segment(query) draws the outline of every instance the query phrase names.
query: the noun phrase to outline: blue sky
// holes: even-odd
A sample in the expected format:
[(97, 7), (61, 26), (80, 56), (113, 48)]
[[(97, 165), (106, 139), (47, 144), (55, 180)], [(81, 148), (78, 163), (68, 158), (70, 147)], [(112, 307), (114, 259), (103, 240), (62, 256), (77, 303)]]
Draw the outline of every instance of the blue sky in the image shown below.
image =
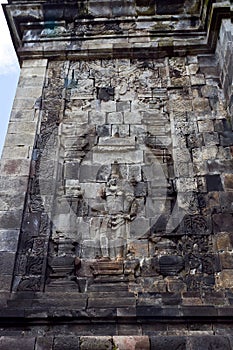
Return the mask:
[[(15, 93), (19, 75), (19, 67), (12, 43), (7, 25), (4, 16), (1, 5), (0, 6), (0, 154), (1, 154), (7, 129), (10, 113)], [(0, 4), (8, 2), (6, 1), (0, 0)]]

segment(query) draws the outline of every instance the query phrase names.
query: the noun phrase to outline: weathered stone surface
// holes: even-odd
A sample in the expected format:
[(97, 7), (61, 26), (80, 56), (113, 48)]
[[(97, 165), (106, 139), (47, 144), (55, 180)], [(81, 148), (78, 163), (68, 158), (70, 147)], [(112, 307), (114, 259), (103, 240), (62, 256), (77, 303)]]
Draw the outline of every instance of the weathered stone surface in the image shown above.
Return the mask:
[(191, 344), (192, 349), (199, 350), (203, 350), (208, 348), (209, 347), (214, 349), (225, 350), (230, 350), (231, 348), (228, 338), (223, 336), (202, 336), (200, 337), (194, 336), (189, 338), (190, 346)]
[(15, 252), (1, 252), (0, 255), (0, 273), (3, 275), (10, 275), (13, 273), (14, 261), (15, 256)]
[(149, 350), (150, 348), (149, 336), (113, 336), (113, 343), (116, 348), (116, 349), (121, 350), (127, 349), (129, 350), (133, 350), (140, 349)]
[(53, 349), (54, 339), (52, 336), (48, 337), (50, 336), (46, 336), (42, 337), (37, 337), (36, 340), (35, 350), (51, 350)]
[(186, 337), (178, 336), (153, 336), (151, 337), (150, 338), (151, 350), (159, 350), (170, 349), (179, 350), (186, 350), (186, 341), (187, 343)]
[(231, 174), (225, 174), (224, 177), (224, 186), (226, 190), (231, 191), (233, 190), (233, 175)]
[[(229, 348), (225, 338), (202, 338), (204, 334), (220, 334), (228, 326), (215, 327), (219, 317), (232, 317), (232, 289), (232, 237), (231, 228), (233, 223), (232, 170), (232, 36), (231, 9), (229, 1), (208, 2), (194, 1), (110, 0), (77, 2), (47, 1), (27, 3), (19, 0), (12, 0), (5, 7), (14, 40), (23, 68), (13, 109), (2, 164), (0, 214), (2, 225), (0, 232), (0, 288), (5, 294), (0, 296), (2, 334), (20, 335), (20, 341), (28, 334), (38, 334), (33, 349), (87, 349), (96, 348), (149, 349), (149, 339), (140, 334), (149, 334), (154, 348)], [(204, 316), (209, 318), (213, 324), (201, 327), (193, 323)], [(5, 325), (4, 317), (12, 318), (15, 324)], [(10, 301), (6, 293), (11, 289), (11, 281), (13, 290)], [(87, 335), (108, 336), (88, 339)], [(217, 54), (213, 53), (217, 41)], [(196, 338), (183, 338), (195, 334)]]
[(216, 283), (218, 287), (223, 288), (233, 288), (233, 269), (227, 269), (218, 273), (216, 277)]
[(220, 232), (227, 232), (232, 225), (233, 223), (233, 218), (231, 214), (223, 213), (225, 214), (214, 214), (213, 217), (213, 229), (215, 233)]
[(53, 350), (78, 350), (80, 349), (79, 344), (79, 337), (71, 336), (58, 336), (54, 338), (53, 346)]
[(232, 269), (233, 265), (233, 255), (229, 252), (224, 252), (226, 253), (221, 253), (219, 254), (221, 265), (223, 269)]
[(228, 233), (220, 233), (216, 235), (215, 238), (216, 249), (219, 251), (232, 250), (233, 239), (232, 234)]
[(82, 336), (84, 337), (80, 337), (80, 350), (100, 350), (104, 349), (108, 350), (112, 350), (112, 338), (108, 336), (101, 336), (97, 337), (91, 336)]
[(4, 230), (0, 231), (0, 252), (15, 252), (17, 247), (18, 242), (19, 232), (18, 230)]
[(8, 350), (12, 348), (18, 349), (21, 350), (34, 350), (35, 340), (35, 338), (31, 337), (23, 337), (11, 336), (13, 337), (7, 336), (1, 336), (0, 339), (0, 346), (2, 350)]

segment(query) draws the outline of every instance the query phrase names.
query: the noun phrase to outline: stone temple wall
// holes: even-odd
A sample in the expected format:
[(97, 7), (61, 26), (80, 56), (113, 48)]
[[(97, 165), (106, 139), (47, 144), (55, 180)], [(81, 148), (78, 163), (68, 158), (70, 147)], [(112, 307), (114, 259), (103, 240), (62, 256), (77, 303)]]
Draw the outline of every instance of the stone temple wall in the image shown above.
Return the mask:
[(132, 1), (118, 8), (114, 2), (89, 2), (67, 1), (65, 7), (58, 1), (31, 1), (30, 5), (19, 1), (10, 1), (5, 10), (22, 67), (1, 162), (0, 203), (0, 347), (34, 350), (89, 349), (150, 350), (157, 349), (202, 350), (206, 349), (233, 350), (232, 320), (233, 286), (233, 182), (232, 167), (233, 147), (232, 124), (232, 9), (228, 2), (195, 2), (190, 1), (170, 2), (165, 6), (159, 1)]

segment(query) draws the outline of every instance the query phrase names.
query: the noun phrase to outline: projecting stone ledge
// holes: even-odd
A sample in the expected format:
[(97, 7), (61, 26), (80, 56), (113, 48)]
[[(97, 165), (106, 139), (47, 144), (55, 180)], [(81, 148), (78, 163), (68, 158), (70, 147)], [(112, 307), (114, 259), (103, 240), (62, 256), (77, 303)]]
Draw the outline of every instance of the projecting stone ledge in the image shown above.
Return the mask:
[[(8, 295), (2, 293), (0, 316), (0, 324), (8, 325), (14, 323), (16, 327), (20, 327), (20, 322), (27, 322), (32, 319), (36, 322), (41, 322), (45, 325), (50, 323), (59, 324), (65, 319), (75, 324), (82, 324), (86, 331), (90, 332), (89, 322), (94, 324), (99, 322), (103, 323), (110, 322), (115, 330), (122, 322), (132, 323), (132, 330), (135, 324), (139, 325), (142, 329), (146, 330), (148, 319), (152, 322), (174, 322), (179, 319), (181, 323), (186, 322), (192, 323), (199, 322), (215, 323), (221, 319), (221, 322), (233, 317), (233, 298), (230, 292), (228, 294), (228, 303), (224, 298), (223, 294), (218, 292), (207, 295), (203, 295), (203, 300), (199, 299), (195, 293), (184, 293), (182, 300), (181, 295), (173, 293), (140, 293), (134, 294), (122, 289), (113, 291), (108, 290), (106, 285), (105, 291), (96, 289), (88, 293), (68, 292), (48, 292), (44, 293), (24, 292), (11, 293), (11, 299), (7, 299)], [(91, 329), (92, 335), (101, 335), (98, 328)]]
[(142, 1), (138, 0), (123, 1), (119, 0), (104, 0), (100, 2), (87, 0), (85, 2), (75, 1), (64, 2), (60, 1), (31, 1), (29, 5), (22, 1), (10, 1), (4, 7), (6, 15), (11, 26), (12, 37), (20, 59), (30, 59), (34, 57), (49, 57), (52, 53), (53, 57), (84, 58), (125, 57), (125, 56), (144, 59), (151, 56), (160, 58), (165, 56), (210, 53), (215, 47), (222, 18), (231, 18), (232, 14), (229, 0), (212, 4), (209, 0), (203, 6), (200, 1), (186, 1), (182, 0), (165, 2), (160, 0), (152, 1), (146, 0)]
[(20, 338), (13, 336), (0, 336), (0, 345), (1, 349), (8, 350), (14, 348), (18, 350), (98, 350), (161, 350), (168, 349), (191, 350), (204, 350), (209, 349), (228, 350), (232, 350), (232, 336), (214, 335), (206, 335), (202, 334), (193, 336), (176, 336), (172, 335), (162, 336), (151, 336), (147, 335), (143, 336), (128, 335), (120, 336), (84, 336), (70, 335), (62, 336), (58, 335), (54, 336), (29, 336), (31, 337), (24, 336)]

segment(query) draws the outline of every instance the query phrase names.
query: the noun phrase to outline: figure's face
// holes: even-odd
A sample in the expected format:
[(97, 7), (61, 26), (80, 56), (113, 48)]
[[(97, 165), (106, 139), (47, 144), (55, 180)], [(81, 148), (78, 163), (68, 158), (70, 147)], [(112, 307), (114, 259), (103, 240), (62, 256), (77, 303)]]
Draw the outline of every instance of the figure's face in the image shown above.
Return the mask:
[(117, 179), (115, 178), (111, 178), (109, 181), (109, 187), (113, 187), (117, 185)]

